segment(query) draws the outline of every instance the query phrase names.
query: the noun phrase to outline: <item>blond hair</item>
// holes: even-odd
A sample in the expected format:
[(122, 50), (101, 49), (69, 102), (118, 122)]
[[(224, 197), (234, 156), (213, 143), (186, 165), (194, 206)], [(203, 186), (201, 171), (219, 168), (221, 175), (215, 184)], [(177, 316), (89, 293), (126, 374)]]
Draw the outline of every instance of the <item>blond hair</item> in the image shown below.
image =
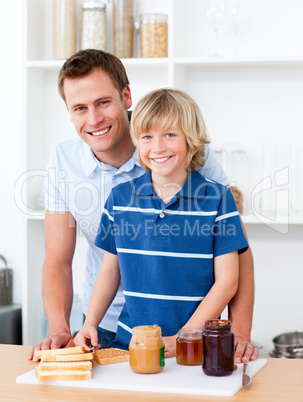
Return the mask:
[(186, 165), (188, 170), (196, 170), (205, 164), (205, 146), (210, 142), (207, 136), (206, 129), (202, 114), (196, 102), (187, 94), (183, 91), (163, 88), (151, 92), (144, 96), (137, 104), (132, 113), (131, 124), (131, 136), (134, 143), (138, 148), (139, 162), (144, 170), (150, 170), (142, 161), (140, 157), (140, 152), (138, 140), (141, 133), (147, 133), (153, 128), (158, 128), (164, 131), (173, 126), (178, 125), (185, 136), (188, 147)]

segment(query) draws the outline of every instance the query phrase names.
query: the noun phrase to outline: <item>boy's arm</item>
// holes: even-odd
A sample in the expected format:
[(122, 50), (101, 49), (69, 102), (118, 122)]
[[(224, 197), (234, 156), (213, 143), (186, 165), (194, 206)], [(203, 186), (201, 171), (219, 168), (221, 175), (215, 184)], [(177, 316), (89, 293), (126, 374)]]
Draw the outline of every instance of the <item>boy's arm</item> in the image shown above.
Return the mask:
[[(238, 285), (238, 251), (234, 251), (214, 258), (214, 265), (215, 283), (199, 305), (184, 327), (193, 327), (200, 328), (204, 327), (206, 319), (215, 319), (219, 317), (231, 299), (235, 295)], [(175, 342), (177, 335), (170, 337), (164, 337), (165, 347), (165, 356), (170, 357), (175, 356)]]
[(89, 340), (93, 347), (99, 348), (98, 339), (97, 328), (99, 324), (113, 300), (118, 290), (121, 278), (119, 269), (118, 256), (109, 252), (105, 251), (103, 261), (95, 282), (93, 289), (85, 322), (82, 328), (79, 332), (74, 340), (75, 344), (83, 346), (88, 349), (86, 341)]
[[(235, 335), (235, 342), (236, 346), (235, 355), (235, 362), (238, 363), (257, 359), (259, 353), (257, 348), (250, 342), (252, 323), (254, 299), (254, 268), (252, 252), (250, 246), (247, 251), (239, 255), (239, 284), (238, 289), (235, 295), (231, 300), (228, 305), (229, 318), (232, 323), (232, 328)], [(247, 240), (248, 241), (244, 225), (242, 222), (242, 227)]]

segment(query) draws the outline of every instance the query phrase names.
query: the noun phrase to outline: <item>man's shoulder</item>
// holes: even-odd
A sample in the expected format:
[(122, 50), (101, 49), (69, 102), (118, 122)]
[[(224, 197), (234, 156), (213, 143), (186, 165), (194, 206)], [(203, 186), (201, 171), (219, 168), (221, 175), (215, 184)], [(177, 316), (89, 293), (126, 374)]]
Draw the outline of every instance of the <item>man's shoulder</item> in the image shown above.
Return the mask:
[(62, 142), (57, 144), (54, 149), (54, 152), (62, 152), (64, 153), (69, 152), (72, 150), (77, 151), (79, 152), (89, 148), (87, 144), (81, 139), (77, 137), (75, 138), (68, 139)]

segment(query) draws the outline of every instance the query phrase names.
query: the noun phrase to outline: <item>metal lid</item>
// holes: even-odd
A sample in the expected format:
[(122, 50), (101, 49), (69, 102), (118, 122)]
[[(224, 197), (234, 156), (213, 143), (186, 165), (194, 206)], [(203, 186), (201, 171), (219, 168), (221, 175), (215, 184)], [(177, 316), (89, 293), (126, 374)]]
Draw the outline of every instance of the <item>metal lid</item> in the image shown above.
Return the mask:
[(140, 19), (141, 23), (154, 23), (159, 22), (166, 23), (168, 20), (168, 15), (166, 14), (162, 14), (155, 13), (151, 14), (144, 14), (140, 15)]
[(101, 1), (87, 1), (83, 3), (83, 9), (91, 9), (98, 8), (102, 9), (106, 7), (105, 3)]

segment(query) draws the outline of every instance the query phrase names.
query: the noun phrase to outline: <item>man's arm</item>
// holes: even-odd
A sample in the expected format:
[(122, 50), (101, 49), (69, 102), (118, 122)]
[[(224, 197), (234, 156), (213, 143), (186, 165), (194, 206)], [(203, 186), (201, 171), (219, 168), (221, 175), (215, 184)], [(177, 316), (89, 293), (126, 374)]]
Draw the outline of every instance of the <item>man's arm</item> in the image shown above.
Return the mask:
[[(253, 315), (254, 297), (254, 266), (251, 248), (249, 247), (247, 251), (239, 255), (239, 280), (238, 289), (235, 295), (231, 300), (228, 306), (229, 318), (232, 323), (232, 328), (235, 335), (235, 341), (236, 345), (235, 358), (235, 363), (246, 362), (250, 360), (255, 360), (258, 356), (258, 349), (250, 343), (251, 337), (251, 332)], [(243, 230), (247, 240), (248, 241), (247, 235), (242, 221), (241, 220)]]
[[(207, 294), (203, 299), (193, 314), (183, 327), (184, 328), (200, 328), (204, 327), (205, 321), (215, 317), (219, 317), (228, 303), (235, 294), (238, 286), (238, 257), (237, 250), (229, 253), (218, 256), (214, 258), (214, 268), (215, 282)], [(177, 334), (170, 337), (165, 337), (163, 338), (165, 345), (165, 357), (170, 357), (175, 356), (176, 350), (176, 342)]]
[(43, 267), (42, 288), (44, 308), (46, 313), (49, 329), (49, 336), (44, 339), (30, 351), (28, 358), (36, 361), (39, 360), (33, 357), (36, 350), (54, 349), (62, 347), (68, 347), (73, 346), (73, 340), (70, 332), (69, 323), (73, 297), (72, 268), (72, 261), (74, 253), (76, 241), (76, 225), (73, 217), (69, 212), (61, 213), (46, 213), (45, 218), (45, 249), (46, 253)]

